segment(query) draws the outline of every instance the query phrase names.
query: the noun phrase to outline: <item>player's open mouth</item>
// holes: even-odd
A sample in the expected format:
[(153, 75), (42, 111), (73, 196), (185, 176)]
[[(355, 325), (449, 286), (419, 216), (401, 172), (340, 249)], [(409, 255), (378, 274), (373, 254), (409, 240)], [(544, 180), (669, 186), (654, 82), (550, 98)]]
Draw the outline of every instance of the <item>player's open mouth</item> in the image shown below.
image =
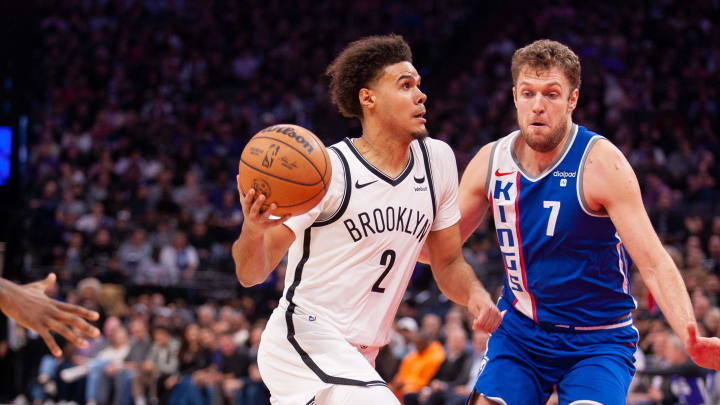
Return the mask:
[(419, 113), (413, 115), (413, 118), (421, 120), (424, 124), (426, 121), (426, 120), (424, 117), (424, 116), (426, 112), (427, 111), (423, 111)]
[(533, 127), (539, 128), (542, 127), (546, 126), (545, 124), (541, 123), (531, 123), (530, 126)]

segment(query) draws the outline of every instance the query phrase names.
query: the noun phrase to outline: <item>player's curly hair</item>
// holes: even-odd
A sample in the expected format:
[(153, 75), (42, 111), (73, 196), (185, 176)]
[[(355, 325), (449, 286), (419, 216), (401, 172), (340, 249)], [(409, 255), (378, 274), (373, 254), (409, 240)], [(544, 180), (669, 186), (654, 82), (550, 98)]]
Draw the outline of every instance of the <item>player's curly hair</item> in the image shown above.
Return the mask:
[(559, 67), (564, 73), (571, 87), (571, 91), (575, 89), (579, 89), (581, 80), (581, 69), (578, 56), (570, 49), (566, 46), (556, 41), (545, 39), (541, 39), (534, 42), (522, 48), (516, 50), (512, 58), (511, 69), (513, 85), (516, 85), (518, 77), (521, 71), (526, 65), (541, 71), (549, 70), (554, 67)]
[(330, 94), (333, 102), (338, 108), (341, 114), (346, 117), (362, 119), (364, 115), (357, 95), (362, 88), (367, 88), (372, 81), (378, 78), (383, 68), (389, 65), (405, 61), (412, 62), (412, 54), (409, 46), (401, 36), (392, 34), (391, 35), (375, 36), (366, 37), (351, 43), (343, 50), (327, 68), (326, 73), (330, 78)]

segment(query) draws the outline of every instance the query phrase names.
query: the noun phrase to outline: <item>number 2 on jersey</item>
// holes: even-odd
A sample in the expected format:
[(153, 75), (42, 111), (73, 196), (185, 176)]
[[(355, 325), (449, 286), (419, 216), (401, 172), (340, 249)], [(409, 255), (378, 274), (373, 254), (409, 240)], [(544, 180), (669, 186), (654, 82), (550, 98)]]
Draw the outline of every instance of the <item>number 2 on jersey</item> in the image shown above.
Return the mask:
[(386, 268), (374, 284), (371, 291), (373, 292), (384, 293), (385, 289), (384, 287), (380, 287), (381, 282), (382, 282), (389, 272), (394, 264), (395, 259), (396, 255), (394, 250), (387, 249), (383, 252), (381, 257), (380, 264), (382, 265), (386, 265)]
[(559, 213), (560, 205), (560, 201), (543, 201), (543, 208), (551, 208), (551, 210), (546, 231), (546, 236), (554, 236), (555, 229), (557, 218)]

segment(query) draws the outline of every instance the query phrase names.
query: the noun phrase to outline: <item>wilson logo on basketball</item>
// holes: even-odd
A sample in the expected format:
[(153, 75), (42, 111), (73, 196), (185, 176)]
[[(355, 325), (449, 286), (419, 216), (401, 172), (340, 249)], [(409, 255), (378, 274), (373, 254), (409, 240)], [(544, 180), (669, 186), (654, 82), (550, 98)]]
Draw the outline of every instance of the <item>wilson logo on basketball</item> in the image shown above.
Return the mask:
[(280, 148), (279, 145), (271, 144), (269, 148), (267, 149), (264, 157), (262, 163), (261, 162), (262, 167), (269, 168), (271, 167), (274, 161), (274, 160), (278, 153)]
[(301, 145), (306, 150), (308, 154), (311, 154), (314, 150), (313, 146), (301, 135), (297, 134), (294, 128), (287, 126), (272, 126), (260, 131), (263, 132), (274, 132), (286, 135)]

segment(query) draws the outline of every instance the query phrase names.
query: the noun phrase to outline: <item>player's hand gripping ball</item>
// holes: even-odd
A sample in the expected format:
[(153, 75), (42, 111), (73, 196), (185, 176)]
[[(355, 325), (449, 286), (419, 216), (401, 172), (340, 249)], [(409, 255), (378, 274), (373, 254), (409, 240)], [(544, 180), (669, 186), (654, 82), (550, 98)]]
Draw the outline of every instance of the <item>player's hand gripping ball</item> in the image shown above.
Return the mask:
[(239, 167), (239, 184), (243, 195), (253, 187), (258, 194), (264, 194), (266, 199), (262, 207), (263, 212), (274, 202), (278, 206), (273, 215), (282, 216), (287, 214), (297, 215), (307, 212), (323, 198), (329, 186), (332, 170), (328, 153), (322, 142), (310, 131), (297, 125), (281, 124), (265, 128), (253, 136), (242, 151)]

